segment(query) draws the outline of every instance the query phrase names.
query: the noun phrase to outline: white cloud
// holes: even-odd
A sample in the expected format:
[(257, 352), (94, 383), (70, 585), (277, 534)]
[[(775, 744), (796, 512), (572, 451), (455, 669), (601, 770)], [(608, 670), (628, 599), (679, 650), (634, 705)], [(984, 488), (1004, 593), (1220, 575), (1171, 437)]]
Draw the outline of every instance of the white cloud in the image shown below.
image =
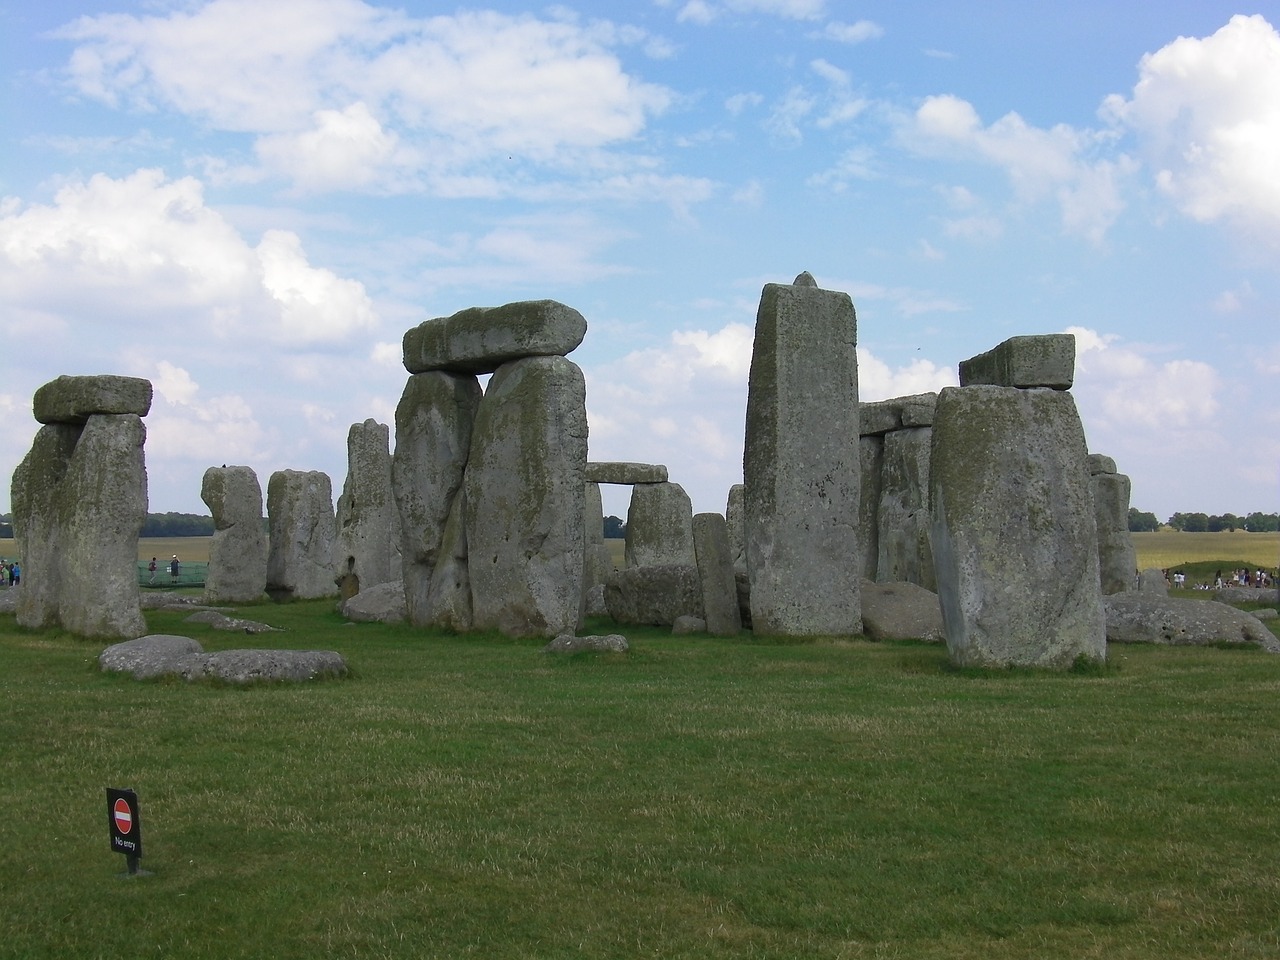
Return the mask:
[(1140, 61), (1139, 79), (1128, 100), (1116, 94), (1104, 101), (1102, 115), (1136, 132), (1155, 173), (1157, 184), (1185, 214), (1201, 222), (1224, 220), (1267, 231), (1273, 237), (1280, 237), (1280, 101), (1280, 33), (1260, 15), (1235, 17), (1209, 38), (1181, 37)]
[(850, 44), (855, 44), (882, 37), (884, 33), (884, 29), (872, 21), (866, 20), (860, 20), (852, 23), (833, 21), (826, 23), (821, 33), (814, 35), (822, 38)]
[(397, 133), (385, 130), (362, 101), (341, 110), (316, 110), (313, 129), (301, 133), (273, 134), (260, 138), (255, 145), (255, 152), (266, 167), (291, 177), (301, 190), (316, 191), (365, 187), (382, 183), (389, 189), (395, 189), (404, 183), (397, 171), (410, 169), (419, 163), (413, 151), (402, 149)]
[(737, 116), (749, 108), (758, 106), (763, 102), (763, 98), (759, 93), (749, 92), (730, 96), (725, 101), (725, 108), (732, 116)]
[(953, 367), (940, 367), (926, 359), (917, 359), (895, 370), (864, 347), (857, 347), (858, 360), (859, 396), (861, 401), (869, 402), (929, 392), (936, 392), (945, 387), (958, 385), (958, 377)]

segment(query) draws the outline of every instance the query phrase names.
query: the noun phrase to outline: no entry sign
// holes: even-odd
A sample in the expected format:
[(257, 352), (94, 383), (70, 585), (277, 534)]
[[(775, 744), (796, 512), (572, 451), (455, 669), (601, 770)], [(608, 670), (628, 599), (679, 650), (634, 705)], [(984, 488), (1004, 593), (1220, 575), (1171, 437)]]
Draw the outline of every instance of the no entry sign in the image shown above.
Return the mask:
[(141, 828), (138, 807), (138, 799), (135, 791), (107, 788), (110, 843), (112, 851), (126, 854), (129, 858), (131, 872), (136, 872), (136, 860), (142, 856)]

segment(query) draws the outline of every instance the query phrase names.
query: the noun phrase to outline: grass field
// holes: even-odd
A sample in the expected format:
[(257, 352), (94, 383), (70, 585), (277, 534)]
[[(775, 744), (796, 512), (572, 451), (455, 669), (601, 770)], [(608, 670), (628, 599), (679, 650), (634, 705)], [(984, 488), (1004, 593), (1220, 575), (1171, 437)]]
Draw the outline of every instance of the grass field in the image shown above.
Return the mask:
[[(355, 676), (308, 686), (250, 688), (137, 682), (96, 672), (98, 645), (55, 632), (29, 633), (0, 617), (0, 801), (7, 813), (0, 851), (0, 957), (409, 957), (1106, 958), (1268, 958), (1280, 955), (1280, 660), (1251, 649), (1113, 648), (1107, 670), (1081, 674), (953, 672), (941, 647), (911, 643), (722, 641), (634, 629), (631, 654), (548, 658), (535, 642), (430, 634), (399, 626), (343, 623), (325, 601), (242, 609), (287, 631), (253, 638), (255, 644), (340, 649)], [(125, 860), (107, 849), (105, 787), (133, 787), (140, 795), (146, 877), (120, 878)], [(152, 632), (193, 635), (213, 650), (246, 643), (160, 610), (146, 614)]]

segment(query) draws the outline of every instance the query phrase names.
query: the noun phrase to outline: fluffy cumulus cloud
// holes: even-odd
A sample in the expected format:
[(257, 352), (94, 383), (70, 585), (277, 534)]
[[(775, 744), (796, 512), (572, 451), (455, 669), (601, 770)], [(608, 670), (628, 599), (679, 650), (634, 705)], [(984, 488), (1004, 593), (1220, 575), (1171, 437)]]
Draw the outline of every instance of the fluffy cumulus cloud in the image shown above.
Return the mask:
[(1260, 15), (1238, 16), (1207, 38), (1180, 38), (1141, 59), (1138, 81), (1130, 97), (1112, 96), (1104, 103), (1102, 115), (1137, 133), (1158, 185), (1186, 215), (1203, 222), (1228, 220), (1263, 229), (1280, 239), (1280, 102), (1280, 33)]

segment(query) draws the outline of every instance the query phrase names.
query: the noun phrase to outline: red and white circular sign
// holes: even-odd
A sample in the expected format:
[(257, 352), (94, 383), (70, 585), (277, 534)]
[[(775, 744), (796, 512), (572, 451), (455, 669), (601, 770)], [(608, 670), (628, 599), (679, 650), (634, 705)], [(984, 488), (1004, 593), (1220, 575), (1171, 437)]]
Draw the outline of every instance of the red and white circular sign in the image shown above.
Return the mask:
[(131, 831), (133, 822), (132, 812), (128, 803), (125, 799), (119, 798), (115, 800), (113, 807), (113, 816), (114, 824), (121, 834), (127, 834)]

